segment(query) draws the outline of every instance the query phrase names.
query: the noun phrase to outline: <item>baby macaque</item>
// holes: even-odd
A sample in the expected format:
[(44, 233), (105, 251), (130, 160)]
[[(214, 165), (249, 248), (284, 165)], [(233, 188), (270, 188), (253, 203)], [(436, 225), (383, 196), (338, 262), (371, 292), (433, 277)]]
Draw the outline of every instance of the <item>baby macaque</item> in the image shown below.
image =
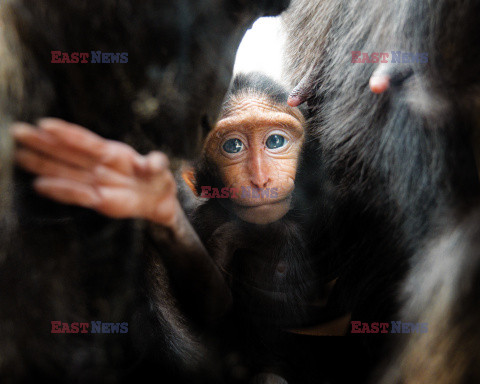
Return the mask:
[(222, 115), (214, 128), (207, 137), (201, 161), (197, 166), (195, 179), (191, 180), (200, 195), (206, 196), (213, 195), (218, 190), (230, 192), (229, 206), (240, 219), (250, 223), (261, 224), (271, 223), (283, 217), (290, 209), (295, 177), (302, 147), (305, 139), (304, 118), (300, 110), (287, 106), (284, 90), (271, 80), (259, 74), (237, 75), (234, 80), (222, 110)]
[[(179, 299), (194, 318), (210, 325), (217, 324), (220, 318), (229, 318), (241, 340), (236, 341), (245, 345), (254, 367), (276, 367), (283, 356), (270, 360), (264, 346), (278, 343), (278, 335), (289, 329), (297, 329), (331, 319), (321, 311), (325, 303), (325, 282), (318, 275), (318, 267), (308, 248), (305, 212), (297, 210), (294, 205), (295, 180), (306, 136), (304, 117), (300, 110), (287, 104), (288, 93), (279, 85), (261, 74), (237, 75), (225, 100), (220, 117), (205, 141), (201, 158), (192, 170), (184, 172), (184, 178), (197, 195), (208, 199), (195, 210), (189, 221), (177, 197), (177, 187), (166, 156), (158, 151), (142, 156), (125, 144), (104, 139), (84, 128), (56, 119), (41, 119), (36, 127), (17, 122), (12, 132), (20, 146), (16, 153), (16, 160), (23, 168), (39, 176), (34, 183), (35, 189), (43, 195), (63, 203), (78, 205), (115, 218), (140, 218), (150, 221), (150, 232), (160, 245), (172, 251), (165, 261)], [(280, 376), (272, 375), (280, 382), (285, 382)], [(292, 352), (283, 347), (285, 356)]]

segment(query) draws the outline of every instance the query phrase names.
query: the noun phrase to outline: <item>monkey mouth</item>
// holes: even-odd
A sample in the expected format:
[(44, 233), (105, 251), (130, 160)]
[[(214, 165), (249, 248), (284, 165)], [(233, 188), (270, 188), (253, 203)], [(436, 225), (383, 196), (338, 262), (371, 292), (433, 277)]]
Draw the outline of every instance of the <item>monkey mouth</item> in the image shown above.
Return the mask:
[(262, 209), (262, 207), (266, 209), (272, 209), (276, 206), (284, 205), (286, 204), (290, 205), (291, 195), (274, 199), (252, 199), (237, 201), (233, 201), (233, 203), (238, 209), (249, 210), (255, 210)]
[(259, 224), (268, 224), (277, 221), (287, 214), (290, 208), (290, 195), (281, 199), (277, 199), (273, 201), (266, 201), (258, 202), (254, 204), (250, 202), (246, 206), (244, 201), (242, 205), (234, 203), (234, 210), (240, 219), (250, 223)]
[(250, 208), (257, 208), (265, 206), (276, 205), (276, 204), (289, 202), (291, 195), (274, 199), (270, 198), (253, 199), (253, 198), (237, 200), (237, 201), (233, 200), (234, 205), (239, 206), (237, 207), (247, 209)]

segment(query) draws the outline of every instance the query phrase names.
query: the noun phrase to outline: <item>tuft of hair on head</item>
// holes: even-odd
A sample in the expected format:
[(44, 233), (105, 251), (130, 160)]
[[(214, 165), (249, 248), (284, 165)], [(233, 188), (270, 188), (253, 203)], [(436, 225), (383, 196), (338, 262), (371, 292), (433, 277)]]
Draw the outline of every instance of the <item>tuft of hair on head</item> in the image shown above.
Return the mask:
[(260, 72), (251, 72), (249, 73), (238, 73), (233, 79), (229, 89), (228, 94), (232, 96), (244, 91), (250, 93), (266, 96), (272, 103), (279, 104), (286, 103), (289, 94), (286, 88), (272, 78)]
[(246, 73), (239, 73), (233, 78), (221, 109), (221, 117), (227, 117), (234, 110), (236, 105), (244, 98), (250, 98), (256, 96), (263, 99), (288, 113), (293, 115), (303, 123), (304, 117), (304, 111), (299, 108), (291, 108), (287, 103), (289, 92), (282, 84), (265, 74), (260, 72), (250, 72)]

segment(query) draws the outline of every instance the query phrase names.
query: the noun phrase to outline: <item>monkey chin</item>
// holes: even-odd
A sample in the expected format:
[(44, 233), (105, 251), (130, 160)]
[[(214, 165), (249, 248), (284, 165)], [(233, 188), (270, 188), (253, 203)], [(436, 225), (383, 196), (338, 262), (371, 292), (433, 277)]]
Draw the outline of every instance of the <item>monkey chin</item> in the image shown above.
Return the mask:
[(290, 209), (291, 195), (286, 198), (276, 202), (263, 204), (255, 206), (245, 206), (234, 204), (234, 210), (238, 217), (244, 221), (249, 223), (263, 225), (272, 223), (279, 220), (286, 215)]

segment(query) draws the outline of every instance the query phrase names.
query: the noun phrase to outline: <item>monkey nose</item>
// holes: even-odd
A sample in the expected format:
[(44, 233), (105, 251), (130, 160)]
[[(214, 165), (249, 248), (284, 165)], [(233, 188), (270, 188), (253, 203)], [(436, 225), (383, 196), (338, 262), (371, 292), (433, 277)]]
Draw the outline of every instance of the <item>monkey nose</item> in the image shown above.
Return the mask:
[(266, 188), (269, 184), (271, 180), (271, 168), (268, 164), (265, 159), (265, 155), (263, 150), (257, 151), (251, 151), (251, 156), (249, 159), (247, 167), (249, 174), (250, 181), (253, 187), (258, 188)]
[(265, 188), (269, 185), (270, 181), (270, 178), (267, 176), (263, 177), (260, 175), (255, 175), (251, 180), (251, 184), (252, 184), (254, 188)]

